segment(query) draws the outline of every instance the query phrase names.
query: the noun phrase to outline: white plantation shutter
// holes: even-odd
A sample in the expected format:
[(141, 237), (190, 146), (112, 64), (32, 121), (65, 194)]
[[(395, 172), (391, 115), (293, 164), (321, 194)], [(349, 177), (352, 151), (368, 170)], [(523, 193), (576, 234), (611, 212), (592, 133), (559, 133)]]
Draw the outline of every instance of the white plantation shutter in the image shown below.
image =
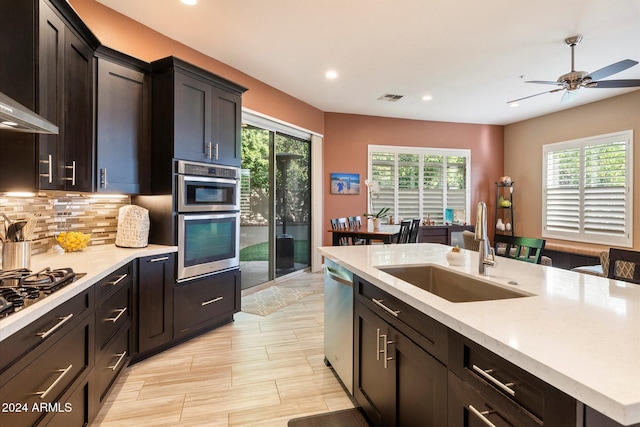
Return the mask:
[(468, 169), (470, 150), (446, 150), (409, 147), (369, 146), (369, 176), (380, 184), (381, 192), (371, 199), (374, 212), (383, 207), (390, 208), (389, 214), (397, 218), (425, 218), (429, 215), (431, 219), (440, 224), (444, 221), (445, 208), (464, 209), (468, 219), (469, 203), (467, 190), (469, 176)]
[(585, 242), (632, 247), (632, 185), (633, 181), (632, 158), (632, 131), (618, 133), (543, 146), (544, 165), (543, 176), (543, 237), (553, 237)]

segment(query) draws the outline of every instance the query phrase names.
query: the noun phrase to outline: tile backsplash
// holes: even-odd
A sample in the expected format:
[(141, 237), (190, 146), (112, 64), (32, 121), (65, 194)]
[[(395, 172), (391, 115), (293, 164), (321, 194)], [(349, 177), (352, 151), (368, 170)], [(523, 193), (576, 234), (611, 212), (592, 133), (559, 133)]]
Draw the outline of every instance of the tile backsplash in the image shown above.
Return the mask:
[(130, 197), (120, 198), (101, 195), (97, 197), (92, 194), (74, 194), (52, 191), (38, 193), (34, 196), (28, 197), (11, 197), (0, 194), (0, 212), (4, 213), (13, 221), (31, 218), (38, 211), (41, 215), (34, 230), (32, 255), (43, 253), (57, 246), (54, 235), (61, 231), (79, 231), (92, 234), (89, 245), (114, 244), (116, 237), (118, 213), (120, 207), (130, 204)]

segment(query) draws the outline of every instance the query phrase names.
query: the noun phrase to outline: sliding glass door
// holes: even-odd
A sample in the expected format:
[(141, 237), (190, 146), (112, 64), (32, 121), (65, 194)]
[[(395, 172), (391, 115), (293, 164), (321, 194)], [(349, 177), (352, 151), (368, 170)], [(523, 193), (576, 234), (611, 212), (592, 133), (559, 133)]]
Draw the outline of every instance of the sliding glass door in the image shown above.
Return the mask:
[(244, 125), (242, 132), (241, 228), (241, 248), (240, 257), (243, 289), (263, 283), (310, 266), (311, 251), (310, 244), (310, 140), (254, 125)]

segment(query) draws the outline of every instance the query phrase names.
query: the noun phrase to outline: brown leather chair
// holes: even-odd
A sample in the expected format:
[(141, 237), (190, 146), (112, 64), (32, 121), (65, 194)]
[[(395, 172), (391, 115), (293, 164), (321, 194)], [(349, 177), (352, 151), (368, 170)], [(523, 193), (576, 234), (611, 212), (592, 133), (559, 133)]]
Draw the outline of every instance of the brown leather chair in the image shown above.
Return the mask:
[(610, 248), (609, 253), (608, 278), (625, 281), (636, 284), (640, 284), (640, 252), (613, 248)]

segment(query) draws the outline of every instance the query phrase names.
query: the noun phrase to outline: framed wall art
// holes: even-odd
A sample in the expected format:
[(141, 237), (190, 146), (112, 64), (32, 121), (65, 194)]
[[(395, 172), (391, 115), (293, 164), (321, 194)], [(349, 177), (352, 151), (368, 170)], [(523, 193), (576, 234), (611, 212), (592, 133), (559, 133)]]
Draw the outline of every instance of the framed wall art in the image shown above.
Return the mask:
[(356, 195), (360, 194), (360, 174), (356, 173), (330, 173), (330, 193), (340, 195)]

